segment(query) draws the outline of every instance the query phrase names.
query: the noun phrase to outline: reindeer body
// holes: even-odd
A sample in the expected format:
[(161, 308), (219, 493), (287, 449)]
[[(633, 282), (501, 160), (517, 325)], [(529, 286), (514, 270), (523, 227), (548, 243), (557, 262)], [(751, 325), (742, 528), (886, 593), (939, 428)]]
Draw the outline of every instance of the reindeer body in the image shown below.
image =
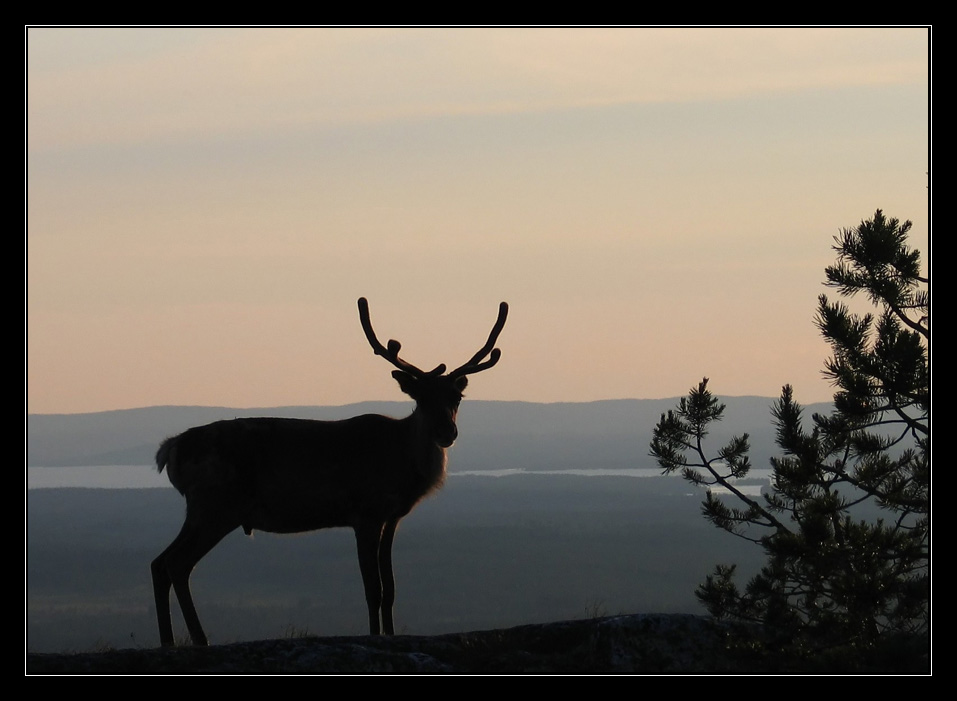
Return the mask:
[(249, 534), (253, 529), (277, 533), (293, 533), (333, 527), (355, 527), (371, 519), (382, 522), (406, 516), (419, 501), (442, 484), (445, 476), (446, 450), (423, 434), (416, 414), (400, 419), (370, 414), (339, 421), (322, 421), (288, 418), (242, 418), (196, 427), (163, 442), (157, 454), (157, 465), (161, 472), (165, 466), (172, 484), (189, 502), (209, 496)]
[(190, 429), (161, 443), (156, 456), (157, 466), (186, 499), (186, 517), (178, 536), (151, 564), (155, 603), (162, 646), (174, 645), (170, 608), (170, 587), (176, 594), (193, 644), (208, 645), (190, 593), (189, 578), (194, 567), (225, 535), (241, 526), (247, 535), (257, 530), (279, 533), (295, 533), (333, 527), (349, 527), (354, 530), (372, 634), (394, 634), (392, 609), (395, 595), (391, 548), (398, 523), (420, 500), (442, 485), (445, 476), (446, 450), (457, 438), (456, 414), (470, 375), (496, 365), (501, 352), (493, 346), (506, 321), (507, 304), (501, 303), (499, 317), (485, 345), (468, 363), (445, 375), (444, 364), (427, 373), (399, 358), (400, 343), (393, 340), (383, 347), (373, 332), (365, 299), (359, 299), (360, 323), (373, 350), (398, 368), (392, 373), (403, 391), (416, 401), (415, 411), (403, 420), (377, 415), (363, 415), (339, 421), (322, 421), (288, 418), (245, 418), (221, 421)]

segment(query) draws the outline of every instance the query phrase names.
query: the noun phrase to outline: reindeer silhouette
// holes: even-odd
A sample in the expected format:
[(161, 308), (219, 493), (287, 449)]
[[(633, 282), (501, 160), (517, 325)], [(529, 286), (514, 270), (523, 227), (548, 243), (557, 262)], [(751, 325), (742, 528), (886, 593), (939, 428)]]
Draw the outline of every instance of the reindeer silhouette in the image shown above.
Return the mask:
[(391, 373), (403, 391), (416, 401), (412, 414), (400, 420), (370, 413), (336, 422), (285, 418), (241, 418), (195, 427), (162, 442), (156, 455), (157, 467), (186, 499), (186, 519), (176, 539), (150, 564), (161, 645), (174, 645), (170, 608), (170, 587), (175, 590), (193, 645), (209, 644), (191, 597), (189, 577), (196, 564), (226, 535), (239, 526), (249, 536), (255, 529), (282, 534), (336, 527), (353, 528), (368, 609), (370, 634), (394, 634), (393, 607), (395, 592), (391, 546), (400, 520), (422, 499), (442, 485), (446, 472), (446, 450), (457, 438), (456, 414), (470, 375), (489, 369), (497, 363), (502, 353), (494, 346), (506, 320), (508, 305), (502, 301), (498, 317), (485, 345), (466, 363), (445, 375), (445, 364), (426, 372), (399, 358), (400, 342), (391, 340), (383, 347), (372, 330), (367, 300), (358, 299), (360, 322), (373, 351), (398, 368)]

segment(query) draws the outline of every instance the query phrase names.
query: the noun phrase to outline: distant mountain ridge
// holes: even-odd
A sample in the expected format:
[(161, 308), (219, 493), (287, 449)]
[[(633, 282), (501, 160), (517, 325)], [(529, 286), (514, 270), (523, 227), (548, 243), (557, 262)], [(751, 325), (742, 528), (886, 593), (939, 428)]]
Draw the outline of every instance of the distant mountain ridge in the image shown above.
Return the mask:
[[(457, 471), (513, 468), (531, 470), (582, 468), (587, 469), (655, 468), (654, 461), (647, 455), (653, 427), (663, 413), (674, 408), (679, 398), (607, 400), (576, 403), (545, 403), (468, 400), (462, 404), (459, 417), (460, 438), (452, 449), (449, 470)], [(367, 402), (338, 406), (295, 406), (241, 409), (224, 407), (162, 406), (79, 414), (27, 414), (26, 459), (27, 466), (136, 465), (152, 464), (157, 447), (164, 438), (194, 426), (237, 417), (272, 416), (333, 420), (366, 413), (379, 413), (402, 418), (414, 408), (411, 402)], [(775, 397), (720, 397), (727, 407), (725, 417), (708, 438), (715, 451), (733, 435), (749, 432), (752, 446), (751, 458), (756, 467), (767, 466), (767, 458), (776, 453), (770, 409)], [(832, 411), (830, 402), (806, 405), (805, 416)]]

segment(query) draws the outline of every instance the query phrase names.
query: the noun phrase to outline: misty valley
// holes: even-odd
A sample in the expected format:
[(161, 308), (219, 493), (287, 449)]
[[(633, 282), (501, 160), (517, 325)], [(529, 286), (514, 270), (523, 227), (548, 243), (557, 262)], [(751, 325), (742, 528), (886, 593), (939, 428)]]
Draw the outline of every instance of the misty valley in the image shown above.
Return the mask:
[[(702, 494), (678, 477), (662, 477), (646, 453), (650, 427), (673, 400), (632, 400), (560, 405), (496, 402), (465, 403), (459, 420), (462, 433), (452, 451), (446, 485), (401, 522), (394, 546), (397, 634), (438, 634), (624, 613), (704, 613), (693, 592), (718, 563), (737, 563), (743, 575), (755, 571), (762, 561), (760, 549), (715, 528), (701, 517)], [(43, 488), (26, 490), (26, 642), (28, 651), (86, 651), (103, 647), (152, 647), (159, 644), (149, 565), (179, 531), (186, 505), (172, 487), (157, 488)], [(354, 536), (350, 529), (331, 529), (289, 537), (257, 532), (249, 538), (238, 528), (200, 562), (191, 579), (194, 598), (212, 643), (301, 635), (359, 635), (367, 633), (367, 616)], [(235, 415), (301, 415), (323, 418), (357, 414), (368, 406), (247, 409), (158, 407), (97, 414), (28, 416), (27, 451), (30, 480), (59, 464), (58, 473), (96, 464), (118, 487), (123, 471), (133, 475), (131, 484), (166, 480), (148, 465), (159, 440), (188, 426)], [(768, 398), (730, 398), (726, 432), (751, 430), (756, 464), (769, 454), (773, 435), (767, 417)], [(189, 642), (175, 601), (174, 630), (178, 642)], [(371, 408), (402, 416), (405, 407), (397, 404)], [(727, 437), (715, 431), (716, 443)]]
[[(396, 624), (398, 634), (438, 634), (621, 613), (704, 612), (694, 597), (694, 589), (718, 562), (737, 562), (746, 570), (760, 564), (759, 550), (716, 530), (700, 517), (700, 496), (678, 478), (582, 477), (526, 474), (495, 478), (451, 474), (443, 490), (422, 504), (401, 525), (394, 548), (397, 585)], [(178, 531), (183, 509), (182, 499), (173, 489), (41, 489), (28, 492), (27, 529), (27, 648), (32, 651), (83, 651), (104, 647), (151, 647), (158, 644), (148, 564)], [(365, 605), (352, 531), (342, 528), (286, 537), (257, 532), (250, 539), (238, 528), (204, 559), (192, 576), (194, 595), (213, 643), (299, 635), (358, 635), (366, 633)], [(178, 638), (185, 638), (185, 629), (174, 605), (174, 625)]]

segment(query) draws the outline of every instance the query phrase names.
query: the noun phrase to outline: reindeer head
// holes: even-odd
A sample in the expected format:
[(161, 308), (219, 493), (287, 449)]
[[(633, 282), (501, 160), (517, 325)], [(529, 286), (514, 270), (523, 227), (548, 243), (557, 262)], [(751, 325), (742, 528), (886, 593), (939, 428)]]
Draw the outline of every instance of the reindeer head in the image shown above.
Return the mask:
[(391, 339), (385, 347), (378, 340), (371, 326), (367, 299), (361, 297), (358, 301), (360, 320), (366, 336), (375, 353), (385, 358), (399, 369), (391, 372), (404, 392), (416, 401), (416, 409), (426, 420), (425, 424), (431, 428), (432, 438), (436, 444), (443, 448), (450, 447), (457, 437), (456, 417), (459, 405), (468, 382), (467, 375), (483, 371), (495, 365), (501, 356), (500, 350), (494, 346), (506, 320), (509, 305), (504, 302), (500, 304), (498, 318), (484, 346), (467, 362), (446, 375), (446, 367), (443, 363), (427, 373), (399, 357), (401, 343)]

